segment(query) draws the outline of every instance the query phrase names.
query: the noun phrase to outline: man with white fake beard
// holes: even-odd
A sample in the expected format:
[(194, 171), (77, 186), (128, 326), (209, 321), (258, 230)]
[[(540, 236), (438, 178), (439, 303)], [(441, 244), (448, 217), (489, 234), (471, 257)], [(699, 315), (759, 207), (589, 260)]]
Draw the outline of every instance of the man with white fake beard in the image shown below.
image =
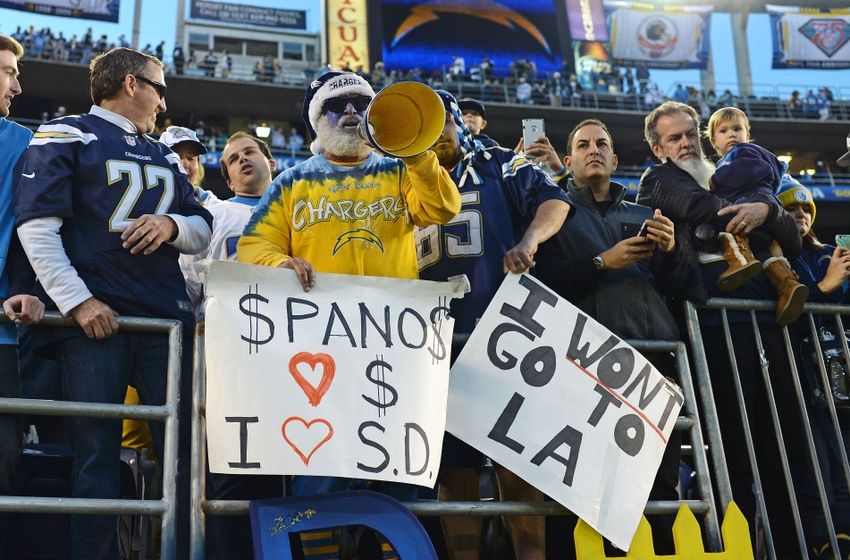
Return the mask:
[(314, 271), (334, 273), (405, 278), (419, 278), (413, 227), (445, 223), (454, 218), (460, 207), (460, 195), (450, 175), (440, 165), (432, 151), (401, 159), (380, 156), (358, 135), (358, 128), (375, 93), (366, 80), (350, 72), (330, 71), (308, 85), (301, 115), (313, 140), (311, 150), (315, 155), (304, 162), (282, 172), (275, 180), (257, 206), (238, 244), (237, 257), (240, 262), (293, 269), (306, 292), (314, 285)]
[[(715, 167), (704, 158), (700, 141), (699, 118), (693, 107), (677, 102), (665, 102), (648, 114), (645, 120), (645, 137), (653, 153), (662, 163), (647, 170), (641, 179), (636, 202), (659, 210), (675, 222), (677, 257), (680, 265), (689, 267), (691, 273), (680, 294), (689, 299), (703, 301), (708, 297), (765, 300), (775, 300), (776, 293), (764, 275), (760, 274), (736, 290), (719, 292), (716, 279), (727, 267), (725, 259), (711, 259), (707, 253), (718, 249), (709, 245), (722, 230), (732, 234), (755, 234), (750, 238), (754, 253), (758, 249), (760, 228), (779, 242), (788, 258), (795, 258), (801, 252), (801, 241), (793, 219), (786, 211), (769, 201), (732, 204), (709, 191), (709, 180)], [(781, 425), (795, 487), (812, 474), (805, 472), (805, 452), (800, 448), (805, 441), (780, 328), (771, 313), (761, 312), (757, 314), (764, 354), (755, 345), (750, 313), (730, 311), (728, 316), (743, 398), (752, 432), (768, 515), (778, 558), (799, 557), (800, 550), (795, 540), (794, 522), (776, 444), (762, 368), (766, 358), (777, 409), (782, 412)], [(702, 340), (710, 374), (734, 499), (748, 519), (751, 531), (755, 535), (755, 501), (753, 493), (753, 472), (748, 458), (745, 435), (737, 402), (736, 384), (719, 312), (703, 311), (699, 315)]]

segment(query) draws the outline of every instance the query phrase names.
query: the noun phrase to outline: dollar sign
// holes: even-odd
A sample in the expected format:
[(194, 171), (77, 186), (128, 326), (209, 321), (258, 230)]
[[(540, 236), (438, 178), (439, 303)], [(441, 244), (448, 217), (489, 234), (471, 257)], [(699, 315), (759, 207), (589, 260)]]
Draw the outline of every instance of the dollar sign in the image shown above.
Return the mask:
[[(271, 341), (274, 335), (275, 327), (271, 319), (261, 313), (258, 312), (258, 303), (261, 302), (268, 304), (270, 300), (258, 294), (258, 286), (256, 283), (252, 288), (249, 284), (249, 289), (248, 293), (240, 298), (239, 302), (240, 310), (249, 317), (249, 336), (240, 335), (241, 339), (249, 343), (249, 354), (258, 352), (258, 347)], [(264, 322), (267, 326), (268, 330), (268, 336), (264, 339), (259, 339), (260, 321)]]
[(447, 350), (445, 342), (442, 340), (439, 328), (441, 322), (443, 318), (451, 309), (447, 306), (447, 302), (443, 302), (441, 297), (441, 305), (432, 309), (430, 316), (431, 322), (431, 327), (434, 337), (432, 345), (428, 348), (428, 352), (432, 355), (433, 363), (437, 363), (446, 358)]
[[(398, 399), (398, 394), (394, 387), (385, 381), (386, 370), (392, 371), (392, 366), (380, 358), (373, 361), (367, 366), (366, 373), (366, 378), (377, 386), (377, 400), (371, 398), (365, 395), (361, 395), (368, 403), (378, 408), (378, 417), (386, 416), (386, 408), (395, 405)], [(391, 397), (387, 401), (388, 391)]]

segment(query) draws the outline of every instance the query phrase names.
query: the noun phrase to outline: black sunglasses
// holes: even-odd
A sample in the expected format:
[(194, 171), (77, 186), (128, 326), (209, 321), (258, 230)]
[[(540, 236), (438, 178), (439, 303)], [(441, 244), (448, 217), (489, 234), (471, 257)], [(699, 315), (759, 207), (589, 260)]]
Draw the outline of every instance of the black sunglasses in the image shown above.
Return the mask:
[(362, 96), (346, 97), (338, 97), (329, 99), (324, 102), (322, 110), (324, 112), (330, 111), (339, 114), (344, 113), (348, 105), (351, 104), (357, 113), (365, 111), (372, 99), (370, 96)]
[(143, 76), (133, 75), (136, 79), (149, 85), (155, 89), (160, 99), (163, 99), (165, 96), (167, 91), (167, 87), (166, 85), (152, 80)]

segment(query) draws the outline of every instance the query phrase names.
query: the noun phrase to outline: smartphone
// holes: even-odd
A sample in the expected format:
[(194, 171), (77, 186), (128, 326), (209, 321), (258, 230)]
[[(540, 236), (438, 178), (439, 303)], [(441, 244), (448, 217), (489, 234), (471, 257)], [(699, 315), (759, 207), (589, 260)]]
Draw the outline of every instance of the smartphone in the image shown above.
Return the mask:
[(843, 248), (850, 249), (850, 234), (839, 234), (835, 236), (835, 243), (837, 247), (841, 247)]
[(544, 119), (522, 119), (524, 145), (527, 147), (534, 143), (539, 138), (545, 136)]
[(648, 230), (646, 222), (641, 223), (643, 224), (628, 223), (624, 223), (621, 225), (622, 229), (622, 239), (625, 239), (637, 236), (642, 237), (646, 237), (648, 234)]

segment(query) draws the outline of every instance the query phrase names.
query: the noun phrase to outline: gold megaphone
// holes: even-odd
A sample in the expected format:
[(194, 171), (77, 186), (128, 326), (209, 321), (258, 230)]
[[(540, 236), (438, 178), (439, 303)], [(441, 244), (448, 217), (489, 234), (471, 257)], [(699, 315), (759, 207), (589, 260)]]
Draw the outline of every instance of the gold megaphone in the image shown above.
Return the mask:
[(415, 81), (403, 81), (388, 86), (377, 93), (367, 108), (364, 120), (358, 129), (361, 136), (387, 155), (397, 157), (409, 157), (417, 155), (429, 149), (441, 135), (445, 121), (445, 110), (442, 100), (436, 92), (428, 86)]

